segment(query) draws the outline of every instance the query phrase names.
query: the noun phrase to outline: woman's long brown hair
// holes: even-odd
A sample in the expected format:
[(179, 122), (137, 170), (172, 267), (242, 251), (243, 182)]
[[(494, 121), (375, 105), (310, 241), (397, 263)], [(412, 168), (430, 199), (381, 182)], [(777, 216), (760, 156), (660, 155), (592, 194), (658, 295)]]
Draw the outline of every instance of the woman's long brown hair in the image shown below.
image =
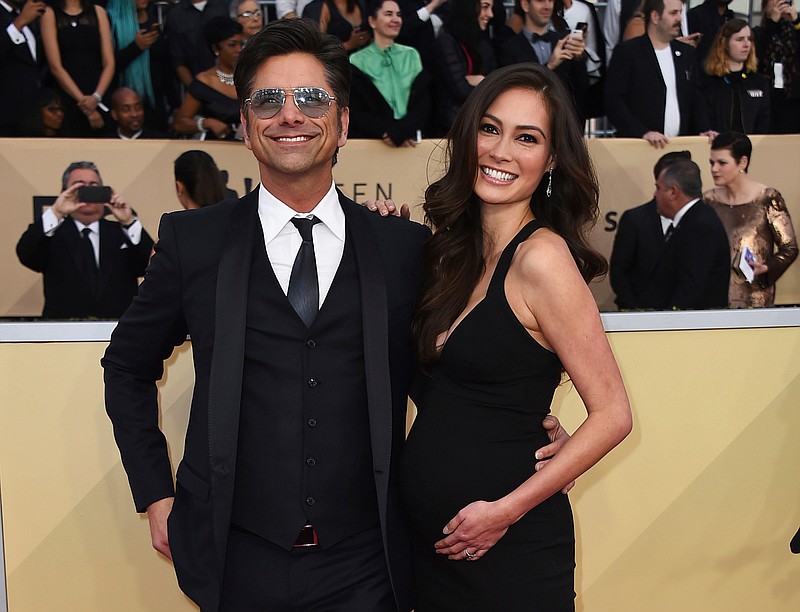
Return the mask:
[(483, 252), (484, 241), (480, 205), (473, 192), (478, 170), (477, 147), (478, 126), (487, 109), (500, 94), (512, 88), (528, 89), (539, 94), (546, 108), (550, 123), (551, 151), (556, 160), (550, 198), (546, 195), (547, 175), (540, 183), (531, 197), (530, 206), (535, 217), (565, 240), (586, 283), (607, 271), (606, 260), (589, 245), (587, 236), (598, 217), (599, 186), (575, 112), (573, 100), (559, 80), (550, 70), (535, 64), (517, 64), (493, 72), (476, 87), (460, 111), (449, 134), (446, 152), (448, 163), (445, 175), (427, 188), (424, 208), (427, 222), (436, 230), (426, 248), (426, 267), (425, 282), (412, 327), (420, 361), (424, 365), (434, 362), (438, 356), (436, 341), (439, 335), (448, 329), (463, 310), (485, 267)]

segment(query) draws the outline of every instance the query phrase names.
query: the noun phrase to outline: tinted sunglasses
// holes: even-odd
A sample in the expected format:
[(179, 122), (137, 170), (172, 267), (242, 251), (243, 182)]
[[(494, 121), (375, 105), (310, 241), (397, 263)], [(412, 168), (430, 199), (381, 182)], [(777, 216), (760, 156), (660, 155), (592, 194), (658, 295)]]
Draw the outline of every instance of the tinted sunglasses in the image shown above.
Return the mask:
[(323, 89), (316, 87), (299, 87), (286, 89), (274, 88), (261, 89), (252, 93), (250, 98), (244, 100), (245, 105), (249, 104), (255, 116), (260, 119), (268, 119), (274, 117), (282, 108), (286, 100), (286, 92), (291, 92), (296, 108), (309, 118), (317, 119), (322, 117), (330, 110), (331, 102), (337, 99)]

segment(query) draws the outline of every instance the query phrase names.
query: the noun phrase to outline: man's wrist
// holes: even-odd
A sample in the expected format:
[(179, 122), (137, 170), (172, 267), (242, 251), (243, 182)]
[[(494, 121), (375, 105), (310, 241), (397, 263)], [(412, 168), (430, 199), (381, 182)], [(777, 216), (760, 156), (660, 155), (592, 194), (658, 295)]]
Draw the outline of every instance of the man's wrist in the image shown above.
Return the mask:
[(132, 216), (128, 223), (120, 222), (123, 228), (123, 229), (127, 230), (131, 228), (137, 221), (139, 221), (138, 217), (134, 216)]

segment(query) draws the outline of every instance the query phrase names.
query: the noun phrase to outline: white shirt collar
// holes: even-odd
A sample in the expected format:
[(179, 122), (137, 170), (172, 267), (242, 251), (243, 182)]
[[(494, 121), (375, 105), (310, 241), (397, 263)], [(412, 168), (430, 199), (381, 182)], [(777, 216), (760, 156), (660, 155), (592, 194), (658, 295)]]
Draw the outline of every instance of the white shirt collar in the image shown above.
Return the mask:
[(99, 234), (99, 220), (96, 220), (87, 225), (73, 218), (73, 220), (77, 228), (79, 233), (82, 233), (82, 230), (87, 227), (91, 230), (93, 234)]
[(262, 183), (259, 187), (259, 195), (258, 212), (262, 225), (265, 243), (268, 243), (276, 237), (279, 232), (283, 230), (293, 217), (306, 217), (313, 214), (343, 243), (345, 239), (345, 219), (334, 183), (332, 181), (330, 189), (311, 212), (304, 214), (298, 213), (268, 191)]
[(117, 128), (117, 134), (119, 139), (126, 140), (134, 140), (139, 139), (143, 132), (143, 128), (136, 132), (130, 137), (128, 137), (122, 134), (119, 128)]
[(695, 198), (684, 205), (674, 216), (672, 220), (673, 227), (677, 227), (680, 221), (687, 211), (695, 204), (699, 201), (699, 198)]

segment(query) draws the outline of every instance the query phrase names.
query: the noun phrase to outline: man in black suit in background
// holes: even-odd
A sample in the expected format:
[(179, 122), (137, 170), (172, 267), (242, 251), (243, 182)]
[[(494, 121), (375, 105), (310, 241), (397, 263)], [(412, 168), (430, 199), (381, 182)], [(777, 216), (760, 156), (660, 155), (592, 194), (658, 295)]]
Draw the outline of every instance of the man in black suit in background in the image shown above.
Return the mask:
[[(617, 228), (611, 255), (609, 272), (611, 285), (616, 295), (615, 302), (620, 310), (632, 310), (642, 307), (640, 299), (642, 291), (648, 278), (658, 262), (665, 244), (665, 233), (672, 223), (670, 219), (659, 214), (656, 208), (656, 200), (651, 201), (626, 211), (621, 217)], [(679, 159), (691, 160), (691, 154), (688, 150), (668, 153), (660, 157), (653, 168), (654, 180), (657, 180), (662, 170)]]
[[(62, 191), (53, 205), (36, 218), (19, 240), (16, 250), (21, 263), (27, 267), (43, 274), (45, 302), (43, 316), (47, 318), (86, 318), (115, 319), (121, 316), (137, 292), (138, 280), (144, 273), (154, 243), (128, 204), (119, 194), (112, 194), (108, 202), (81, 202), (78, 190), (83, 186), (102, 186), (102, 180), (96, 166), (89, 161), (71, 163), (62, 176)], [(110, 212), (117, 222), (103, 219)]]
[(727, 234), (717, 214), (701, 200), (702, 188), (699, 168), (693, 161), (679, 160), (662, 170), (656, 182), (655, 199), (658, 213), (672, 221), (665, 236), (666, 243), (659, 261), (648, 279), (642, 292), (641, 303), (643, 308), (661, 310), (726, 308), (728, 304), (728, 292), (730, 269), (730, 254)]
[(582, 37), (571, 37), (562, 18), (558, 17), (558, 23), (565, 27), (558, 31), (551, 28), (554, 4), (552, 0), (521, 0), (520, 6), (525, 16), (522, 31), (502, 44), (499, 56), (499, 64), (503, 66), (526, 62), (538, 63), (552, 69), (572, 94), (580, 120), (584, 119), (587, 106), (586, 96), (589, 86), (589, 80), (583, 56), (585, 46)]
[(110, 114), (116, 125), (111, 128), (107, 134), (108, 138), (117, 138), (123, 140), (154, 139), (169, 139), (169, 135), (162, 133), (147, 126), (145, 122), (145, 110), (140, 95), (134, 90), (127, 87), (119, 87), (112, 93)]
[(608, 118), (616, 129), (616, 137), (643, 138), (656, 148), (662, 148), (669, 142), (669, 138), (680, 135), (710, 135), (705, 103), (699, 90), (694, 47), (676, 40), (681, 32), (681, 0), (646, 0), (643, 6), (646, 22), (646, 34), (621, 43), (615, 49), (606, 75), (605, 94), (605, 106)]
[(14, 136), (20, 121), (27, 112), (39, 89), (41, 78), (41, 67), (45, 64), (38, 31), (38, 20), (45, 10), (46, 4), (40, 1), (0, 0), (0, 51), (0, 137)]
[[(339, 41), (306, 20), (273, 21), (249, 41), (238, 61), (235, 76), (247, 146), (258, 160), (261, 182), (258, 189), (239, 200), (164, 216), (153, 260), (136, 300), (118, 325), (104, 358), (107, 407), (138, 511), (148, 513), (154, 547), (173, 559), (180, 586), (203, 610), (408, 610), (412, 606), (407, 542), (396, 491), (396, 452), (404, 440), (410, 358), (409, 325), (421, 278), (423, 246), (430, 234), (426, 227), (405, 220), (375, 215), (336, 191), (331, 170), (337, 150), (348, 140), (350, 63)], [(191, 335), (196, 377), (184, 453), (174, 487), (166, 443), (158, 427), (157, 384), (165, 357)]]

